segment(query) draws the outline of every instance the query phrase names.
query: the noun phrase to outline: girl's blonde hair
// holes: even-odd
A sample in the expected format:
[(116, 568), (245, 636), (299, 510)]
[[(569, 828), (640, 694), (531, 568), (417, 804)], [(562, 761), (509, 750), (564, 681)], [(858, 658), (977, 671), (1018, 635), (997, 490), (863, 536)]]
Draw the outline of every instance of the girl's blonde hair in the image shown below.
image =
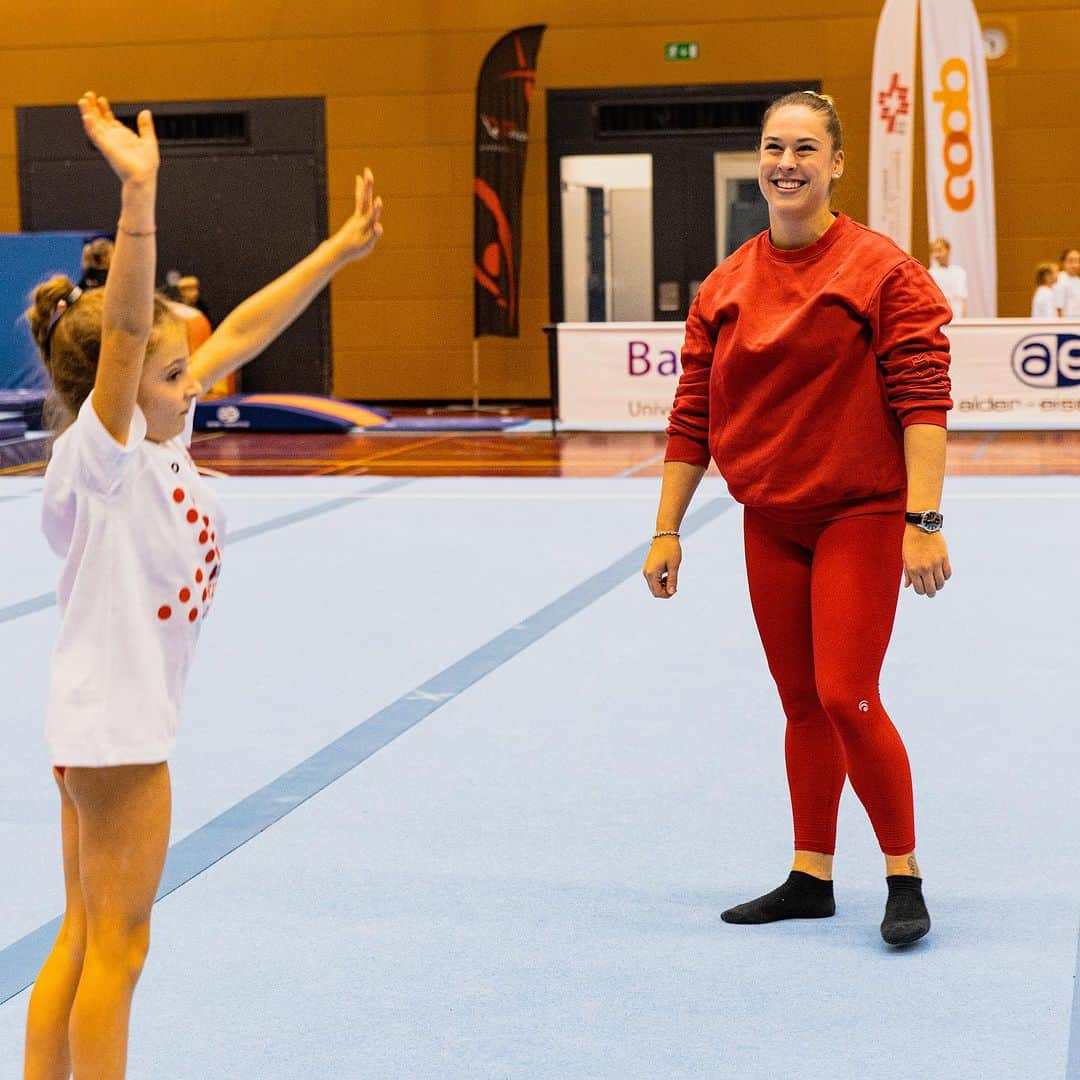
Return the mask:
[[(61, 431), (72, 422), (93, 388), (100, 354), (104, 288), (81, 292), (65, 275), (58, 275), (34, 289), (30, 308), (25, 312), (53, 388), (46, 403), (46, 421), (54, 430)], [(178, 323), (177, 317), (163, 298), (154, 297), (153, 328), (147, 350), (152, 353), (165, 325)]]

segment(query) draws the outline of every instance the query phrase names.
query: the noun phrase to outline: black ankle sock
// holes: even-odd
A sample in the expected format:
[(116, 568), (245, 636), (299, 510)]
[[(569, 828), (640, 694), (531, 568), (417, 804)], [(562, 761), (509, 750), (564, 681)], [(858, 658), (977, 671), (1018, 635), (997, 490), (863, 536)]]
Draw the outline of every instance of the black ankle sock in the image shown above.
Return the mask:
[(767, 894), (722, 912), (721, 917), (725, 922), (736, 924), (760, 924), (795, 918), (825, 918), (835, 914), (835, 906), (832, 881), (820, 879), (799, 871), (791, 871), (786, 882), (778, 888)]
[(884, 940), (891, 945), (909, 945), (925, 935), (930, 930), (931, 920), (922, 893), (922, 878), (900, 875), (889, 875), (886, 879), (888, 886), (888, 896), (884, 918), (881, 925), (881, 933)]

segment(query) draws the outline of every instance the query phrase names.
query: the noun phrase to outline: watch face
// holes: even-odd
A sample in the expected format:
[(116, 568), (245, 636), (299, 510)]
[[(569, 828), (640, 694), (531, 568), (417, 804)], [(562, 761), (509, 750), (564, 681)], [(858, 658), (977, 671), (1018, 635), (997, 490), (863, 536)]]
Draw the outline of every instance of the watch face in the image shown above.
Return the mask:
[(943, 523), (943, 514), (933, 511), (926, 511), (921, 513), (911, 513), (905, 516), (908, 522), (915, 525), (923, 531), (928, 532), (936, 532), (941, 530)]

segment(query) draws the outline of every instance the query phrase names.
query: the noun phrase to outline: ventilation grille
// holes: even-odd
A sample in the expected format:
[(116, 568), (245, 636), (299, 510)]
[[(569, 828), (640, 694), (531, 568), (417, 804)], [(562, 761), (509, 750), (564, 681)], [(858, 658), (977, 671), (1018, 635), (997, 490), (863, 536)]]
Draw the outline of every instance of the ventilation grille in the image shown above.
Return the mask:
[[(249, 115), (245, 112), (215, 112), (211, 113), (161, 114), (154, 116), (155, 131), (159, 142), (164, 145), (227, 145), (234, 146), (250, 144)], [(136, 130), (136, 114), (117, 117), (132, 130)]]
[(611, 138), (653, 135), (722, 132), (755, 134), (759, 132), (769, 100), (762, 98), (748, 99), (662, 100), (601, 104), (596, 109), (596, 135)]

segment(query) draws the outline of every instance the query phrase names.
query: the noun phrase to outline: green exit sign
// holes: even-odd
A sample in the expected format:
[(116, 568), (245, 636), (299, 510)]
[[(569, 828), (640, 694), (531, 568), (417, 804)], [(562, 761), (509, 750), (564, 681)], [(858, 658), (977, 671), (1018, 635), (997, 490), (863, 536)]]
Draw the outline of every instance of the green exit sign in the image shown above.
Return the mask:
[(694, 61), (699, 58), (700, 50), (698, 41), (690, 42), (670, 42), (665, 45), (665, 60), (670, 61)]

